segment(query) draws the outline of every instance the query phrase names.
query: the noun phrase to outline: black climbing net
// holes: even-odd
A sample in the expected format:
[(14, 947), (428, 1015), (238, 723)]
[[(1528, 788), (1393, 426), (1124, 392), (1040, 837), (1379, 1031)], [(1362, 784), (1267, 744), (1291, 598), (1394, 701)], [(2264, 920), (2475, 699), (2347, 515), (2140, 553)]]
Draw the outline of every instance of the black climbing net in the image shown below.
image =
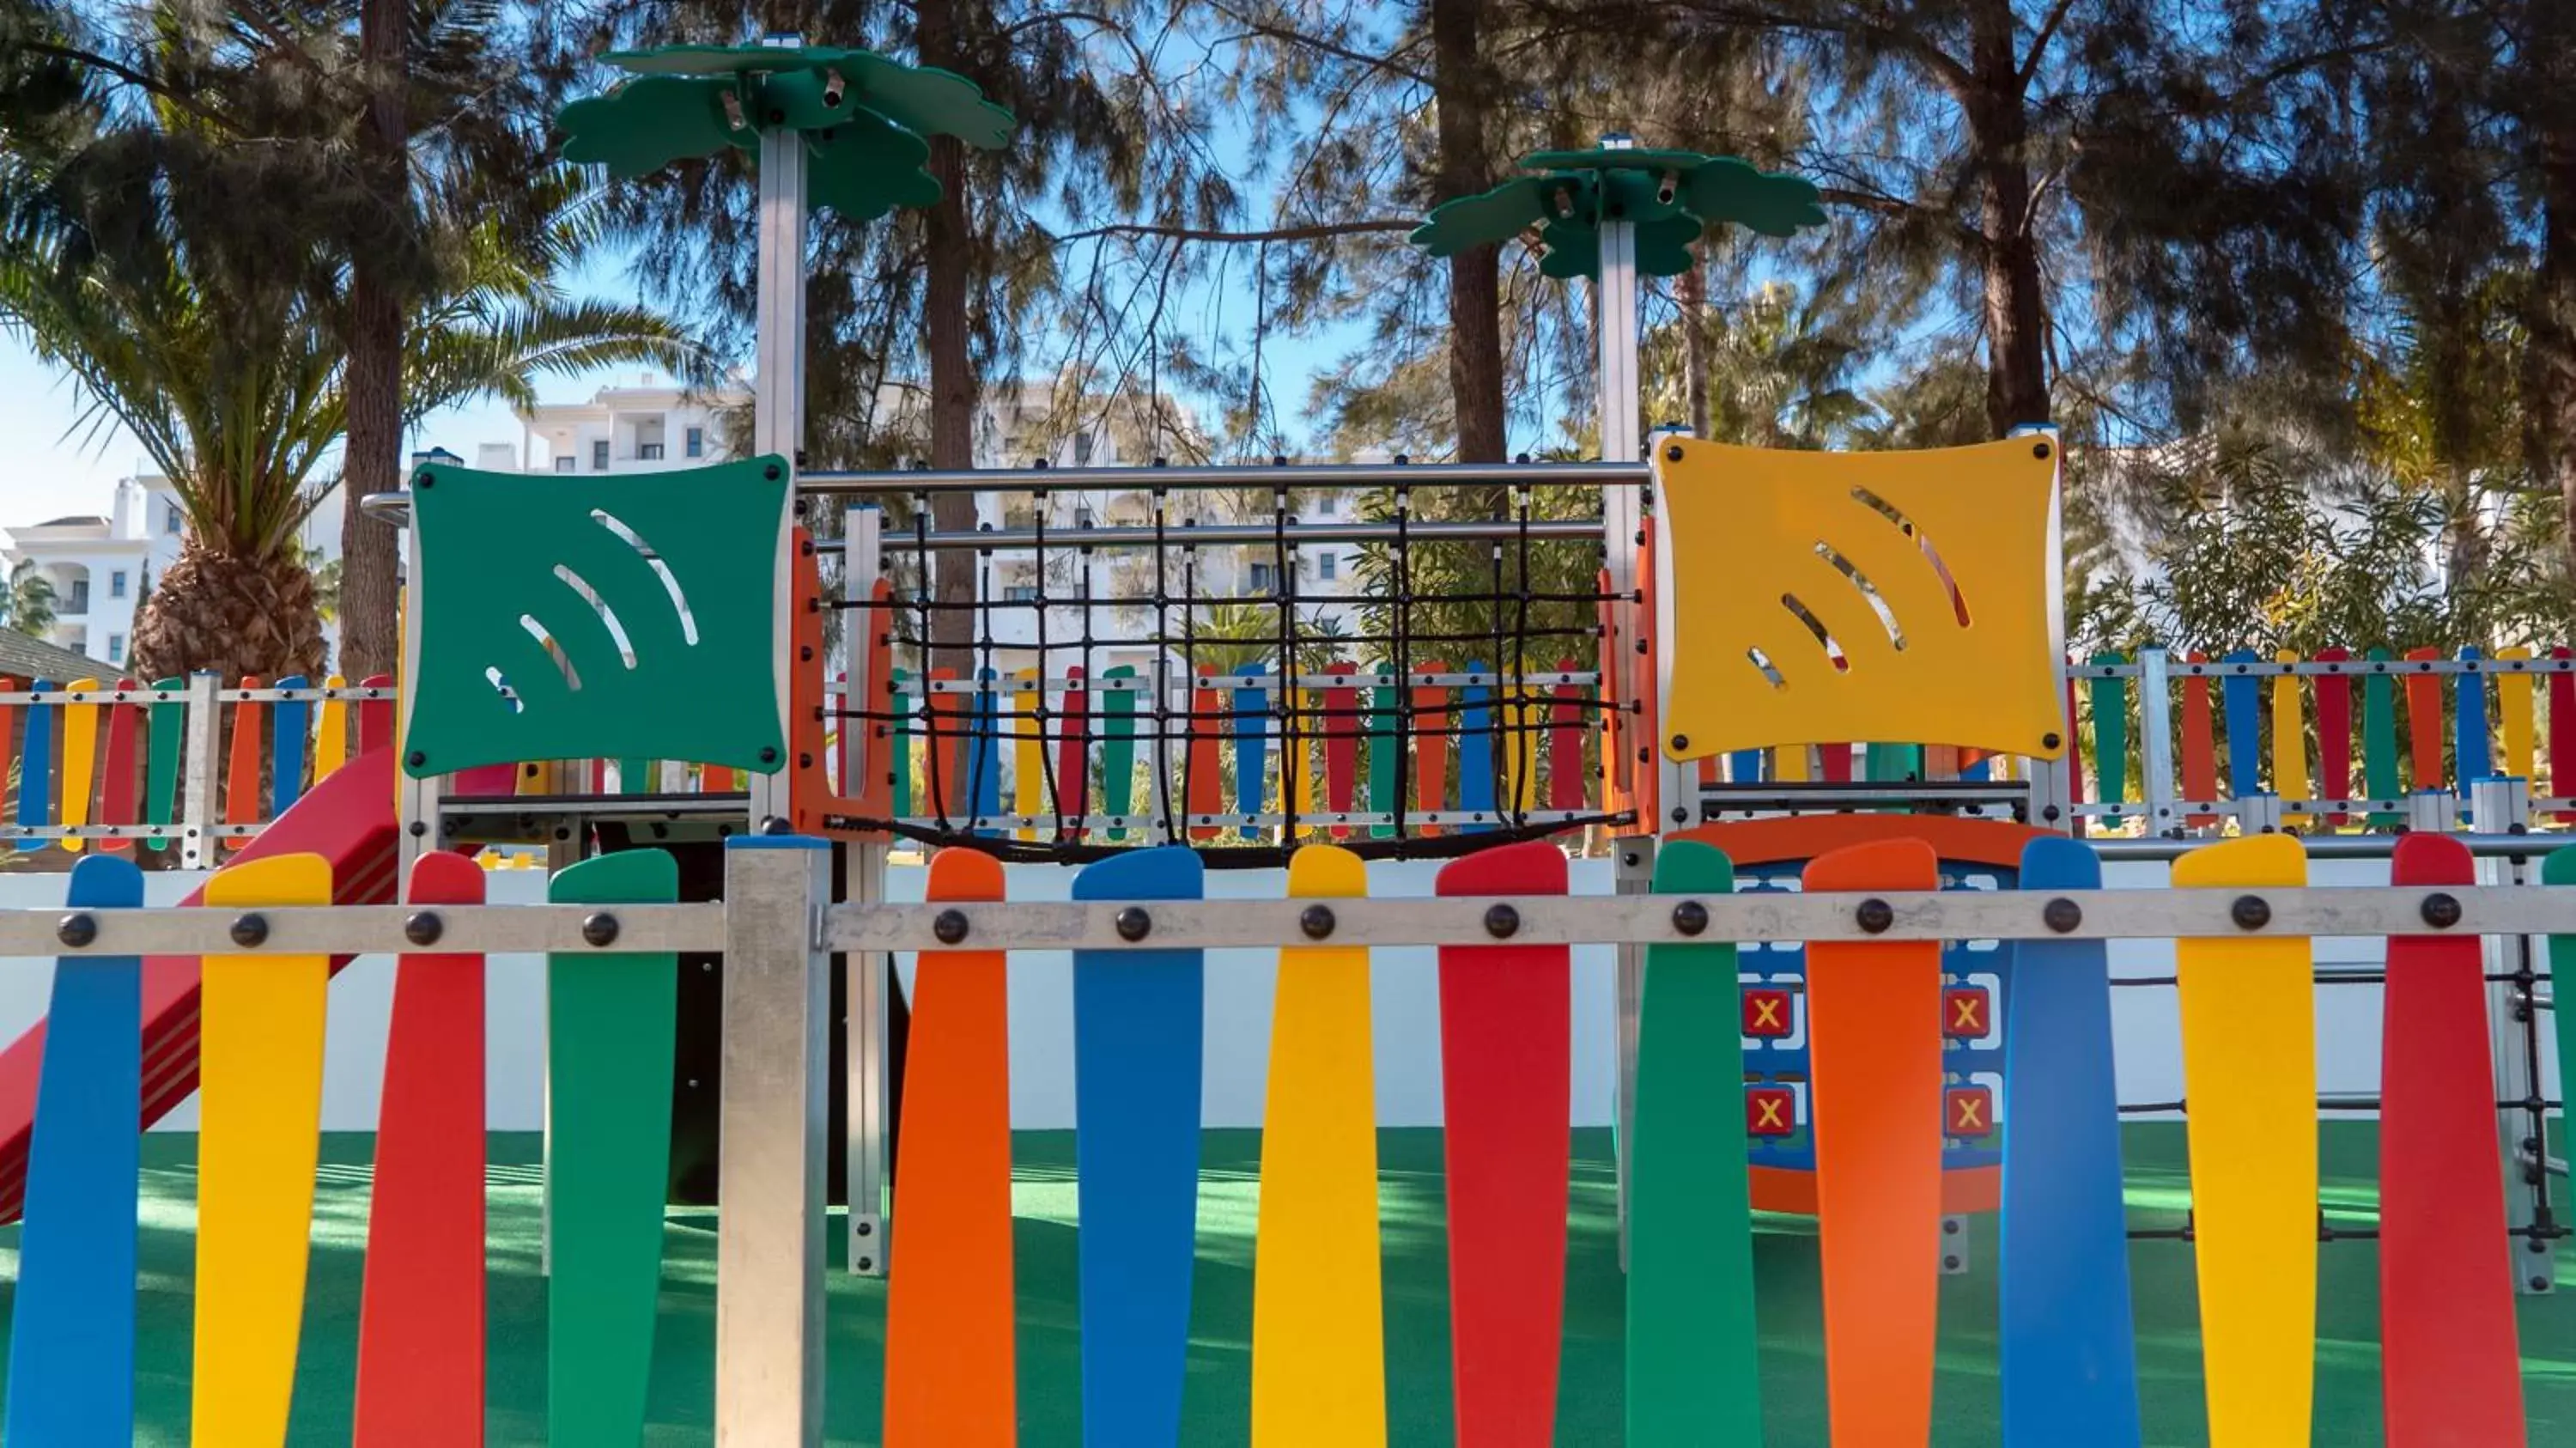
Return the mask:
[(1372, 857), (1433, 857), (1630, 822), (1604, 805), (1604, 720), (1635, 708), (1602, 685), (1605, 584), (1597, 489), (1514, 486), (1321, 489), (1284, 476), (1225, 491), (1155, 487), (1116, 492), (1040, 474), (1015, 477), (1000, 529), (938, 533), (930, 492), (905, 495), (907, 521), (884, 528), (876, 564), (894, 588), (883, 600), (849, 590), (824, 606), (853, 612), (852, 640), (881, 646), (893, 665), (880, 691), (825, 707), (843, 730), (864, 729), (893, 775), (882, 817), (833, 817), (833, 827), (882, 831), (930, 844), (970, 843), (1007, 859), (1078, 861), (1156, 842), (1204, 845), (1217, 866), (1276, 865), (1296, 844), (1325, 839)]

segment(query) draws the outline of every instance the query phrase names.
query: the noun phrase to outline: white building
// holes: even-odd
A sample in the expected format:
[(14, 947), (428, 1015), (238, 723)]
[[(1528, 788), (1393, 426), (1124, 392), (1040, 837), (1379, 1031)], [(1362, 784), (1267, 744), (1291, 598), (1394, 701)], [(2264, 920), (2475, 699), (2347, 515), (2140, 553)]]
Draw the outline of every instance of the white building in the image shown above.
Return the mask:
[[(1204, 434), (1171, 397), (1144, 403), (1088, 394), (1055, 379), (987, 390), (976, 432), (975, 466), (1046, 481), (1044, 490), (1007, 488), (1008, 477), (977, 497), (979, 528), (1030, 528), (1043, 518), (1050, 535), (1042, 579), (1038, 551), (997, 549), (978, 570), (981, 599), (1030, 607), (989, 609), (994, 666), (1004, 673), (1038, 664), (1040, 593), (1048, 600), (1043, 632), (1053, 647), (1083, 638), (1086, 591), (1091, 638), (1102, 642), (1084, 662), (1090, 671), (1150, 661), (1156, 629), (1183, 632), (1181, 609), (1155, 610), (1155, 556), (1150, 549), (1101, 549), (1086, 557), (1071, 543), (1081, 527), (1149, 527), (1154, 503), (1147, 490), (1084, 487), (1081, 470), (1148, 465), (1158, 451), (1181, 463), (1205, 457)], [(731, 429), (746, 422), (752, 393), (739, 384), (697, 392), (650, 378), (600, 389), (587, 402), (541, 405), (523, 413), (520, 443), (488, 442), (477, 447), (478, 468), (564, 474), (612, 474), (698, 466), (731, 458)], [(1196, 597), (1203, 628), (1213, 607), (1280, 598), (1284, 585), (1275, 546), (1208, 546), (1185, 558), (1177, 544), (1165, 552), (1163, 586), (1170, 594)], [(1357, 545), (1317, 544), (1296, 548), (1292, 565), (1298, 616), (1323, 628), (1356, 634)], [(1270, 521), (1267, 492), (1241, 499), (1200, 492), (1171, 495), (1166, 526)], [(1298, 523), (1348, 520), (1356, 503), (1345, 491), (1300, 489), (1290, 499)], [(919, 390), (889, 385), (880, 395), (880, 413), (890, 431), (921, 434)], [(1046, 667), (1054, 674), (1078, 660), (1051, 646)], [(897, 552), (910, 521), (887, 525)], [(1068, 394), (1078, 417), (1060, 415)]]
[[(168, 480), (152, 474), (118, 479), (108, 515), (73, 515), (4, 529), (8, 543), (0, 558), (12, 575), (23, 563), (52, 585), (54, 621), (41, 635), (46, 641), (98, 661), (103, 675), (127, 665), (135, 618), (150, 589), (176, 560), (187, 531), (186, 519)], [(335, 487), (303, 525), (299, 539), (317, 569), (339, 556), (340, 494)], [(324, 623), (326, 646), (336, 649), (337, 626)]]

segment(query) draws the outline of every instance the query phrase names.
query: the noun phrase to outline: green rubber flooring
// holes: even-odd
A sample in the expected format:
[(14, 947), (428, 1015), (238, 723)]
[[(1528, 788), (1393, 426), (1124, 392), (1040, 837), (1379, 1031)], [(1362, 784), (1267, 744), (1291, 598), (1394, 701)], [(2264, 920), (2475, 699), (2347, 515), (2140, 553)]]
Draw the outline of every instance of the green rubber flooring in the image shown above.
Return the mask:
[[(1388, 1130), (1380, 1138), (1391, 1442), (1400, 1446), (1451, 1442), (1440, 1137), (1432, 1130)], [(1204, 1141), (1194, 1328), (1185, 1403), (1189, 1445), (1242, 1444), (1248, 1437), (1251, 1298), (1259, 1133), (1218, 1130)], [(1024, 1444), (1079, 1442), (1073, 1147), (1069, 1133), (1035, 1133), (1017, 1141), (1018, 1364)], [(490, 1189), (488, 1442), (543, 1442), (545, 1283), (539, 1274), (536, 1140), (522, 1135), (493, 1138)], [(292, 1442), (347, 1443), (372, 1144), (366, 1135), (325, 1138)], [(1614, 1445), (1620, 1440), (1622, 1317), (1608, 1133), (1578, 1131), (1558, 1443)], [(145, 1140), (139, 1443), (176, 1445), (186, 1441), (192, 1306), (193, 1137), (155, 1134)], [(1776, 1448), (1822, 1448), (1826, 1438), (1812, 1224), (1766, 1217), (1758, 1250), (1769, 1441)], [(676, 1210), (670, 1218), (650, 1443), (693, 1444), (711, 1441), (714, 1215)], [(2368, 1239), (2323, 1247), (2316, 1444), (2339, 1447), (2380, 1442), (2376, 1254)], [(2190, 1248), (2152, 1240), (2134, 1247), (2140, 1364), (2150, 1445), (2204, 1444)], [(1935, 1443), (1945, 1448), (1998, 1443), (1992, 1220), (1981, 1218), (1972, 1229), (1972, 1273), (1944, 1281)], [(2523, 1366), (2533, 1445), (2576, 1443), (2576, 1252), (2561, 1244), (2557, 1263), (2570, 1292), (2521, 1300)], [(829, 1419), (834, 1444), (876, 1441), (883, 1284), (836, 1273), (831, 1286)], [(2177, 1224), (2186, 1194), (2181, 1127), (2136, 1123), (2127, 1128), (2133, 1225)], [(2324, 1126), (2329, 1222), (2366, 1229), (2373, 1210), (2373, 1131), (2367, 1123)], [(0, 1231), (0, 1314), (15, 1286), (16, 1230)]]

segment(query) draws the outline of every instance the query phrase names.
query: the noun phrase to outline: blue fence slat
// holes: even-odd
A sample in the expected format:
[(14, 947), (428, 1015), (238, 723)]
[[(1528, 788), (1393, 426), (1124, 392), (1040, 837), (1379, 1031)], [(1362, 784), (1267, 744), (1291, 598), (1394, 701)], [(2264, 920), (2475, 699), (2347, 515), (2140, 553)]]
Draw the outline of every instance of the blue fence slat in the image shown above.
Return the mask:
[[(2237, 799), (2251, 798), (2264, 793), (2261, 782), (2260, 709), (2263, 678), (2230, 670), (2222, 675), (2221, 686), (2230, 794)], [(2223, 656), (2222, 663), (2229, 665), (2261, 663), (2261, 655), (2250, 649), (2238, 649)]]
[[(1237, 688), (1231, 692), (1236, 761), (1235, 792), (1237, 813), (1249, 816), (1260, 812), (1263, 802), (1268, 747), (1270, 691), (1259, 688)], [(1267, 673), (1265, 665), (1251, 662), (1234, 671), (1240, 677), (1259, 678)], [(1243, 839), (1258, 839), (1262, 832), (1259, 826), (1241, 825), (1239, 832)]]
[[(272, 708), (273, 816), (282, 816), (301, 795), (309, 745), (311, 704), (306, 701), (279, 701)], [(283, 690), (300, 690), (310, 687), (306, 676), (292, 674), (275, 681), (273, 687)]]
[[(1457, 715), (1457, 760), (1460, 806), (1463, 811), (1492, 813), (1496, 808), (1494, 736), (1494, 689), (1488, 684), (1468, 684), (1461, 689), (1461, 707)], [(1464, 670), (1471, 675), (1483, 675), (1490, 665), (1481, 660), (1469, 660)], [(1483, 832), (1492, 826), (1472, 823), (1459, 826), (1461, 833)]]

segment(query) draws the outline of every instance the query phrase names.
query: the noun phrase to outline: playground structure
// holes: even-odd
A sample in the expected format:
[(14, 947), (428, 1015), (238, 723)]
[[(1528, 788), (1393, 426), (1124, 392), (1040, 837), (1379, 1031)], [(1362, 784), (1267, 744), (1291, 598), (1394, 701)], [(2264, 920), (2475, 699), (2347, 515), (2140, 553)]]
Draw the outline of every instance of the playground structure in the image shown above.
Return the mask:
[[(1255, 1442), (1383, 1439), (1368, 974), (1371, 947), (1438, 946), (1459, 1441), (1543, 1443), (1554, 1414), (1566, 1235), (1569, 947), (1618, 945), (1629, 1441), (1760, 1442), (1751, 1210), (1818, 1216), (1834, 1441), (1924, 1442), (1948, 1218), (2000, 1209), (2002, 1433), (2011, 1443), (2139, 1442), (2105, 941), (2172, 939), (2190, 1104), (2194, 1241), (2212, 1442), (2306, 1442), (2319, 1233), (2312, 937), (2387, 938), (2380, 1237), (2388, 1442), (2524, 1442), (2513, 1297), (2549, 1286), (2553, 1208), (2538, 1041), (2552, 1004), (2534, 938), (2576, 938), (2576, 856), (2529, 828), (2575, 809), (2553, 770), (2576, 757), (2576, 664), (2565, 658), (2065, 661), (2056, 612), (2056, 441), (2044, 431), (1950, 454), (1773, 455), (1637, 431), (1635, 408), (1605, 401), (1604, 463), (1061, 473), (1046, 488), (1387, 490), (1398, 516), (1335, 536), (1391, 552), (1459, 541), (1598, 553), (1593, 637), (1530, 670), (1519, 634), (1428, 640), (1401, 626), (1310, 672), (1291, 592), (1269, 665), (1201, 671), (1188, 582), (1157, 592), (1146, 664), (1093, 669), (1098, 636), (1038, 644), (1029, 674), (897, 672), (898, 647), (930, 637), (924, 604), (897, 587), (945, 550), (1050, 547), (1046, 535), (941, 535), (853, 508), (834, 595), (798, 515), (820, 497), (1033, 485), (1029, 475), (796, 475), (793, 322), (807, 144), (765, 127), (761, 455), (723, 468), (608, 480), (420, 470), (409, 491), (411, 622), (398, 725), (300, 791), (305, 720), (271, 714), (266, 809), (259, 730), (236, 727), (218, 792), (216, 711), (307, 702), (189, 684), (184, 699), (25, 693), (18, 840), (81, 839), (68, 912), (0, 912), (5, 952), (60, 958), (44, 1046), (0, 1056), (0, 1154), (26, 1204), (7, 1411), (12, 1440), (129, 1440), (136, 1115), (203, 1087), (195, 1426), (206, 1442), (280, 1441), (295, 1367), (329, 969), (357, 952), (400, 955), (357, 1375), (358, 1440), (402, 1442), (482, 1392), (481, 957), (549, 954), (552, 1441), (633, 1441), (641, 1431), (662, 1259), (680, 954), (723, 956), (716, 1416), (723, 1443), (820, 1442), (833, 957), (848, 971), (849, 1262), (888, 1284), (886, 1441), (1010, 1442), (1014, 1403), (1005, 979), (1010, 951), (1073, 952), (1086, 1437), (1120, 1445), (1176, 1442), (1191, 1283), (1204, 951), (1280, 951), (1253, 1318)], [(149, 911), (108, 830), (203, 829), (201, 862), (275, 815), (189, 909)], [(1598, 488), (1599, 520), (1416, 524), (1407, 490)], [(1079, 556), (1306, 543), (1278, 501), (1257, 540), (1155, 520), (1061, 540)], [(884, 1181), (891, 958), (919, 953), (900, 1186)], [(668, 850), (577, 856), (602, 826), (723, 839), (724, 899), (686, 902)], [(463, 851), (502, 838), (555, 851), (548, 905), (489, 908)], [(1368, 898), (1369, 854), (1445, 858), (1433, 899)], [(1009, 854), (1079, 863), (1070, 904), (1004, 900)], [(1286, 899), (1203, 901), (1205, 868), (1285, 859)], [(1637, 241), (1608, 219), (1597, 230), (1606, 355)], [(926, 905), (881, 903), (894, 841), (934, 844)], [(2388, 854), (2388, 887), (2307, 889), (2307, 859)], [(1567, 845), (1610, 852), (1621, 893), (1568, 896)], [(2172, 890), (2103, 890), (2101, 863), (2174, 858)], [(821, 95), (848, 84), (838, 53), (772, 61)], [(104, 731), (95, 802), (70, 742)], [(825, 609), (857, 619), (845, 659), (822, 646)]]

